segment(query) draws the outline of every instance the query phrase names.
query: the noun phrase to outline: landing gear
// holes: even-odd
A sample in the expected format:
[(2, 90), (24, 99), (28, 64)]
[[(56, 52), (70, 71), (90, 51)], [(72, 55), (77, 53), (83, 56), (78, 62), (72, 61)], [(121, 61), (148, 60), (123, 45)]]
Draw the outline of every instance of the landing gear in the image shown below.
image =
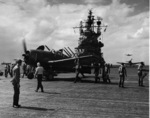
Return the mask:
[(53, 77), (58, 75), (53, 71), (48, 71), (44, 73), (45, 77), (46, 80), (49, 81), (54, 79), (55, 78)]
[(27, 78), (29, 79), (33, 79), (34, 78), (34, 74), (35, 73), (32, 72), (28, 73)]
[(54, 78), (53, 74), (49, 74), (48, 79), (49, 80), (53, 80)]

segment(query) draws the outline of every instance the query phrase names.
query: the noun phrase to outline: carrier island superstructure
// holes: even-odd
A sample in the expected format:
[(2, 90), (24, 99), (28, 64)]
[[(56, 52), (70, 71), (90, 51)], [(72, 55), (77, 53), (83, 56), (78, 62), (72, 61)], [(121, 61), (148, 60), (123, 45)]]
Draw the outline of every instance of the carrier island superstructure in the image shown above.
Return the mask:
[(101, 48), (105, 45), (102, 42), (101, 36), (102, 34), (102, 30), (105, 31), (107, 27), (108, 26), (102, 25), (102, 18), (100, 17), (95, 18), (95, 16), (93, 14), (92, 10), (89, 10), (89, 12), (86, 20), (82, 21), (80, 21), (80, 23), (79, 27), (75, 27), (73, 28), (78, 28), (79, 30), (80, 36), (78, 42), (78, 47), (75, 48), (75, 49), (79, 56), (80, 55), (91, 55), (89, 54), (96, 56), (98, 59), (98, 63), (102, 66), (104, 65), (105, 61), (103, 57), (103, 52), (102, 54)]

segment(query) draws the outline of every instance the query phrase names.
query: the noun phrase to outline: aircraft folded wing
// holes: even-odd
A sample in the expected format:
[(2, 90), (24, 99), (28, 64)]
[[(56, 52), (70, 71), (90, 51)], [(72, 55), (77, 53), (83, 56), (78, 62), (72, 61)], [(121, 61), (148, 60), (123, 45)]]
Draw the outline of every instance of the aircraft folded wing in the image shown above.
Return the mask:
[(76, 59), (84, 60), (85, 59), (92, 58), (94, 56), (92, 55), (87, 55), (85, 56), (75, 57), (63, 59), (56, 60), (48, 61), (49, 64), (52, 64), (64, 62), (74, 61)]
[(57, 63), (61, 62), (72, 61), (70, 60), (75, 60), (74, 56), (73, 58), (69, 58), (57, 60), (48, 61), (49, 64)]
[(1, 65), (5, 65), (9, 64), (8, 65), (12, 63), (9, 63), (2, 62)]
[(134, 62), (136, 63), (131, 63), (134, 64), (140, 64), (142, 62)]

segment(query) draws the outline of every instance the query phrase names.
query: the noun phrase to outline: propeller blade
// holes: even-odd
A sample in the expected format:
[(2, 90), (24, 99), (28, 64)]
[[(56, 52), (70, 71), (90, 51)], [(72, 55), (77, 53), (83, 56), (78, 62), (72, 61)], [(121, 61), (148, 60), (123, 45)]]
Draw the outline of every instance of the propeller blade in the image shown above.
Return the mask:
[(24, 57), (24, 61), (26, 64), (29, 59), (29, 55), (30, 53), (27, 49), (26, 43), (24, 38), (23, 40), (23, 46), (24, 54), (21, 55)]
[(27, 49), (25, 39), (23, 39), (23, 48), (26, 55)]

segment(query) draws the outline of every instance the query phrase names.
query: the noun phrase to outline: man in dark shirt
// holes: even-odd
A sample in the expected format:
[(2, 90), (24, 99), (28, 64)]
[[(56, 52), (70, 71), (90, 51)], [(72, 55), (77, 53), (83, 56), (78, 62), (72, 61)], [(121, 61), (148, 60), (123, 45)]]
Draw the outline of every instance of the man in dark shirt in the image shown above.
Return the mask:
[(18, 104), (19, 100), (20, 88), (20, 68), (22, 61), (20, 60), (18, 60), (16, 65), (13, 69), (13, 75), (14, 73), (13, 80), (10, 82), (12, 82), (14, 89), (13, 103), (13, 107), (16, 108), (18, 108), (22, 106)]
[(124, 85), (125, 75), (127, 78), (127, 74), (126, 69), (123, 63), (122, 62), (121, 66), (120, 66), (118, 71), (119, 71), (120, 80), (119, 83), (119, 87), (124, 87)]

